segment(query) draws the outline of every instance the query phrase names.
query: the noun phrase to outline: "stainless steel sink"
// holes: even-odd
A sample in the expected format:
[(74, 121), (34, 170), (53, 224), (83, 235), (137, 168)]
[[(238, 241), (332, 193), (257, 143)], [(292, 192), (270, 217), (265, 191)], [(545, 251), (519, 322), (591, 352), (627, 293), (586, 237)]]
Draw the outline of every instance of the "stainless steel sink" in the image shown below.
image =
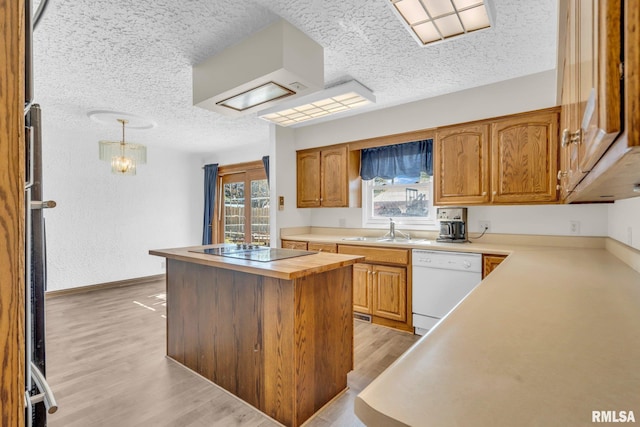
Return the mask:
[(396, 243), (406, 243), (410, 244), (415, 243), (422, 243), (429, 242), (424, 239), (417, 239), (403, 238), (397, 237), (395, 238), (383, 237), (358, 236), (356, 237), (350, 237), (342, 238), (343, 241), (371, 241), (375, 242)]
[(343, 241), (376, 241), (380, 238), (374, 237), (358, 236), (356, 237), (350, 237), (342, 238)]
[(377, 241), (380, 242), (401, 243), (420, 243), (424, 241), (426, 239), (420, 239), (400, 238), (378, 238)]

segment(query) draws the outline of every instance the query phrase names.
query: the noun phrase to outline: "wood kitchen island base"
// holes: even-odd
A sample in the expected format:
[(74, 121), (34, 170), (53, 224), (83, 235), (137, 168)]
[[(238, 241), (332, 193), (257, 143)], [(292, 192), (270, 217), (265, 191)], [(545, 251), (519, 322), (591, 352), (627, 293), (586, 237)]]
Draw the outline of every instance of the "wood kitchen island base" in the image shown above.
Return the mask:
[(285, 279), (167, 258), (167, 355), (217, 384), (287, 426), (298, 426), (347, 387), (347, 373), (353, 369), (352, 286), (351, 280), (353, 259), (329, 270), (291, 279)]

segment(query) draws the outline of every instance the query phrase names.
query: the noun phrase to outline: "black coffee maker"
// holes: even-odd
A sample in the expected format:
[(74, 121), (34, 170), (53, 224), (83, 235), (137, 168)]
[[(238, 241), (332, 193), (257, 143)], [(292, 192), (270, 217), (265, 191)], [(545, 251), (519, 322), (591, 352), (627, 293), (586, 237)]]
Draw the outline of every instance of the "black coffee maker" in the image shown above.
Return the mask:
[(437, 208), (437, 218), (440, 224), (440, 232), (438, 238), (436, 239), (438, 242), (461, 243), (468, 242), (466, 225), (467, 219), (467, 208)]

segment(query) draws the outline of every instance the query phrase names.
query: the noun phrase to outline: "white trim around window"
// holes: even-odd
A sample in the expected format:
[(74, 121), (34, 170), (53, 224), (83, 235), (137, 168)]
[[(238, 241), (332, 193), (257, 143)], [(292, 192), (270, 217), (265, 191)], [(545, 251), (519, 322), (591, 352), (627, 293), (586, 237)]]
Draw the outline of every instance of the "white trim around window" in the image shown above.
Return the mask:
[[(426, 186), (428, 194), (428, 216), (424, 217), (396, 216), (392, 214), (388, 216), (375, 216), (373, 210), (373, 192), (376, 187), (374, 184), (374, 180), (362, 181), (362, 224), (363, 228), (378, 228), (383, 229), (389, 227), (389, 218), (393, 218), (397, 228), (398, 229), (428, 230), (426, 231), (439, 230), (435, 218), (435, 209), (432, 202), (433, 186), (433, 181), (431, 178), (427, 184), (420, 184), (420, 187)], [(416, 187), (416, 184), (395, 184), (391, 185), (385, 185), (386, 188), (396, 188), (405, 189), (409, 187)]]

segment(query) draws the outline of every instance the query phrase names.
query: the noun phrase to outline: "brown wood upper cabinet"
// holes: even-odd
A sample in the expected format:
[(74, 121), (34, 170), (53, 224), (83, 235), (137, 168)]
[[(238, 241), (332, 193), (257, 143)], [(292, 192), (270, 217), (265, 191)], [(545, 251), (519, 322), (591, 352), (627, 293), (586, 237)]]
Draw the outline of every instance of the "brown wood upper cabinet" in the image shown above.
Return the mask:
[(621, 74), (620, 67), (621, 35), (620, 31), (621, 9), (620, 0), (568, 0), (568, 6), (565, 48), (565, 71), (563, 85), (563, 113), (572, 116), (568, 122), (563, 122), (567, 127), (563, 128), (563, 147), (571, 151), (577, 151), (578, 174), (590, 171), (607, 149), (621, 130)]
[(491, 129), (491, 202), (496, 203), (536, 203), (553, 202), (558, 199), (556, 186), (558, 165), (558, 115), (555, 111), (537, 114), (522, 115), (494, 122)]
[[(346, 146), (332, 148), (297, 151), (297, 207), (301, 208), (312, 207), (358, 207), (360, 203), (358, 180), (359, 168), (359, 156), (354, 152), (349, 152)], [(349, 185), (355, 181), (356, 185)], [(351, 188), (355, 191), (350, 194)]]
[(518, 114), (471, 124), (439, 128), (436, 132), (436, 142), (434, 150), (434, 204), (439, 205), (462, 204), (525, 204), (554, 202), (558, 200), (556, 186), (558, 162), (558, 113), (556, 108), (534, 112)]
[(483, 204), (489, 202), (489, 124), (478, 124), (476, 125), (463, 125), (440, 128), (436, 131), (434, 153), (434, 204)]
[(563, 199), (569, 202), (608, 201), (635, 196), (633, 189), (640, 175), (636, 159), (640, 144), (637, 110), (631, 106), (638, 103), (640, 83), (638, 46), (640, 39), (640, 13), (638, 8), (620, 0), (566, 0), (560, 2), (561, 24), (559, 38), (559, 64), (562, 68), (561, 167), (559, 175)]

